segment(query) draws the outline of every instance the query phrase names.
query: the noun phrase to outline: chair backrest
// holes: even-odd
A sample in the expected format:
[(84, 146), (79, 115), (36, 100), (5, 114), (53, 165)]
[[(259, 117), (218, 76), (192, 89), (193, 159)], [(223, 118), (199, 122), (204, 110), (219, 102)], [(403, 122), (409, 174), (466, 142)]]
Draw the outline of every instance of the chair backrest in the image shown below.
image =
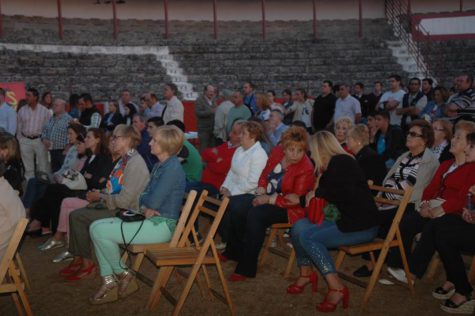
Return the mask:
[[(393, 189), (375, 185), (371, 184), (374, 183), (370, 180), (368, 183), (370, 190), (374, 191), (378, 191), (378, 193), (374, 198), (376, 203), (390, 205), (394, 206), (398, 206), (398, 208), (395, 215), (389, 231), (386, 238), (386, 241), (392, 241), (396, 233), (399, 229), (399, 225), (410, 199), (413, 191), (413, 186), (410, 186), (404, 190)], [(390, 200), (379, 196), (379, 192), (384, 193), (388, 193), (400, 195), (403, 197), (399, 200)]]
[[(198, 220), (201, 213), (212, 217), (213, 220), (207, 231), (204, 235), (205, 239), (201, 244), (207, 249), (212, 242), (212, 241), (229, 202), (229, 198), (224, 197), (222, 201), (208, 196), (208, 190), (203, 190), (189, 220), (178, 244), (178, 247), (184, 247), (189, 244), (189, 240), (190, 234), (193, 239), (196, 248), (198, 249), (201, 247), (195, 228), (195, 224)], [(217, 209), (215, 210), (207, 206), (209, 206)]]
[(28, 220), (29, 219), (25, 218), (20, 219), (12, 236), (8, 245), (5, 253), (0, 263), (0, 283), (2, 283), (5, 277), (10, 264), (14, 257), (17, 251), (18, 247), (27, 225), (28, 225)]
[(197, 191), (193, 190), (188, 193), (185, 194), (186, 201), (185, 202), (182, 209), (181, 214), (178, 221), (173, 235), (170, 241), (170, 247), (176, 247), (185, 227), (186, 223), (188, 219), (195, 200), (197, 195)]

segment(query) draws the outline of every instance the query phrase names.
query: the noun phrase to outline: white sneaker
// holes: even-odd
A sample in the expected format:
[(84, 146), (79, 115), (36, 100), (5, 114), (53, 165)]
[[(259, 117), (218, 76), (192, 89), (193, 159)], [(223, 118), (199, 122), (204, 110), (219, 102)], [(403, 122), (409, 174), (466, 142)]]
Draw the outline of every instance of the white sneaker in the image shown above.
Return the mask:
[(221, 242), (217, 244), (216, 245), (216, 249), (218, 250), (222, 250), (226, 248), (227, 244), (225, 242)]
[[(407, 277), (404, 270), (402, 269), (388, 267), (387, 270), (389, 274), (397, 280), (403, 283), (408, 283)], [(414, 284), (414, 280), (411, 280), (411, 283)]]
[(379, 279), (378, 282), (379, 283), (383, 285), (394, 285), (394, 282), (391, 281), (387, 279), (383, 278), (384, 279)]

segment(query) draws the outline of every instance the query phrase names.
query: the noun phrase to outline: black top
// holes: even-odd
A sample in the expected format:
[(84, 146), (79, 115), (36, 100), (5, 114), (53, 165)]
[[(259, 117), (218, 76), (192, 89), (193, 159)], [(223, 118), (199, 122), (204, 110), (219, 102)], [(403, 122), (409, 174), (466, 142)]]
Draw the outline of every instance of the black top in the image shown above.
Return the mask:
[(369, 112), (371, 113), (372, 112), (376, 110), (376, 107), (379, 102), (379, 101), (381, 98), (382, 94), (376, 95), (374, 92), (367, 95)]
[(387, 171), (385, 164), (381, 157), (372, 149), (367, 145), (362, 148), (355, 156), (356, 161), (364, 173), (367, 180), (372, 180), (375, 185), (381, 185), (383, 180), (386, 175)]
[(329, 123), (332, 119), (334, 114), (336, 101), (337, 99), (335, 95), (330, 93), (326, 96), (321, 95), (316, 98), (314, 103), (313, 110), (313, 120), (315, 131), (324, 130)]
[[(92, 175), (92, 179), (86, 179), (88, 189), (101, 189), (105, 187), (108, 178), (113, 168), (113, 164), (111, 156), (107, 154), (98, 154), (91, 162), (89, 157), (88, 157), (81, 171), (82, 174), (87, 173)], [(101, 177), (105, 179), (105, 181), (101, 181)]]
[(383, 136), (379, 129), (375, 135), (374, 143), (370, 144), (373, 150), (377, 151), (377, 145), (379, 137), (384, 137), (385, 137), (386, 149), (382, 156), (383, 161), (386, 161), (390, 159), (396, 160), (402, 154), (407, 151), (405, 144), (406, 138), (403, 131), (399, 126), (393, 125), (389, 125), (388, 129), (385, 135)]
[(23, 164), (21, 160), (19, 161), (14, 160), (14, 161), (9, 162), (6, 166), (6, 170), (4, 174), (4, 177), (12, 187), (13, 189), (18, 191), (22, 197), (23, 192), (22, 181), (23, 183), (24, 177), (24, 169)]
[(87, 126), (91, 125), (91, 118), (94, 113), (98, 113), (100, 114), (99, 110), (97, 109), (95, 105), (94, 104), (91, 108), (87, 108), (82, 112), (81, 113), (79, 120), (79, 122), (83, 125)]
[(357, 163), (355, 159), (348, 155), (337, 155), (332, 157), (325, 172), (321, 176), (315, 195), (322, 198), (335, 205), (341, 214), (341, 218), (335, 222), (342, 232), (354, 232), (368, 229), (378, 225), (378, 211), (372, 195), (363, 172)]
[(366, 118), (367, 117), (369, 113), (374, 111), (374, 107), (372, 108), (370, 108), (370, 100), (368, 96), (369, 95), (364, 94), (360, 96), (354, 95), (352, 96), (354, 97), (360, 102), (362, 117)]
[[(119, 112), (111, 113), (113, 112), (108, 112), (101, 121), (100, 127), (112, 132), (115, 128), (118, 125), (124, 123), (124, 119), (120, 113)], [(112, 114), (113, 115), (110, 123), (108, 122), (109, 118)]]

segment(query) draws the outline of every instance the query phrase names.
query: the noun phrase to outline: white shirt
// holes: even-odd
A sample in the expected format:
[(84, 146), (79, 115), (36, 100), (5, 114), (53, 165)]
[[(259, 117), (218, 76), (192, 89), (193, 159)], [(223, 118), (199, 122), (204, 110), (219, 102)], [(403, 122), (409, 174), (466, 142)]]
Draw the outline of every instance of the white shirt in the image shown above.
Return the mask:
[[(162, 118), (165, 123), (165, 124), (173, 120), (178, 120), (182, 122), (184, 122), (184, 108), (182, 102), (175, 96), (174, 95), (171, 99), (166, 101), (167, 104), (165, 108), (163, 109), (162, 113), (163, 117)], [(165, 112), (164, 114), (163, 112), (164, 110)]]
[(354, 97), (350, 95), (343, 99), (342, 98), (338, 98), (336, 102), (335, 109), (335, 111), (333, 119), (334, 122), (337, 122), (340, 118), (344, 117), (348, 117), (352, 119), (354, 123), (355, 122), (355, 118), (357, 114), (361, 114), (361, 106), (359, 101)]
[(396, 113), (396, 109), (398, 108), (402, 108), (403, 96), (404, 98), (405, 92), (401, 89), (395, 92), (388, 91), (383, 94), (380, 99), (379, 104), (380, 109), (384, 109), (385, 107), (385, 102), (393, 100), (397, 101), (399, 103), (397, 107), (390, 111), (390, 124), (395, 125), (401, 125), (401, 123), (402, 115), (397, 115)]
[(233, 197), (235, 195), (250, 193), (248, 194), (254, 194), (257, 187), (259, 178), (267, 162), (267, 155), (258, 140), (253, 146), (246, 150), (241, 146), (236, 150), (233, 156), (230, 169), (222, 186), (228, 189)]

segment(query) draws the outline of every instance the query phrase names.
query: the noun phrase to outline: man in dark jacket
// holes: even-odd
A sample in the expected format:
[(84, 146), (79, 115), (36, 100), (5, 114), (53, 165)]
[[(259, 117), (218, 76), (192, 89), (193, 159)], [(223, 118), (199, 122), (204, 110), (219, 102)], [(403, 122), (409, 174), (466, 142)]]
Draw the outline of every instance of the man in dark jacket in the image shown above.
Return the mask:
[(389, 124), (390, 120), (389, 112), (385, 110), (381, 110), (375, 114), (375, 123), (378, 129), (374, 141), (371, 145), (374, 150), (383, 158), (388, 169), (392, 166), (399, 156), (407, 150), (405, 146), (405, 137), (402, 129), (398, 126)]

